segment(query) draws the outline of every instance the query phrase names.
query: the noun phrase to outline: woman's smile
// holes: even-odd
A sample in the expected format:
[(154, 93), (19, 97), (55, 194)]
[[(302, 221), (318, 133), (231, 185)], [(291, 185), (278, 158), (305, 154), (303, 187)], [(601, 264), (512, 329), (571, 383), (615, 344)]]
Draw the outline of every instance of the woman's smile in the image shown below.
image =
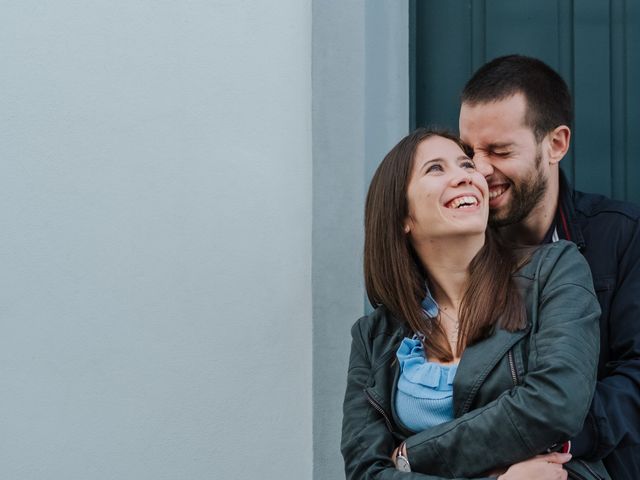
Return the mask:
[(476, 170), (475, 165), (457, 143), (444, 137), (435, 136), (422, 141), (416, 151), (413, 168), (407, 190), (407, 198), (409, 214), (405, 224), (405, 231), (410, 234), (413, 242), (431, 241), (437, 238), (450, 238), (454, 236), (483, 235), (487, 225), (488, 213), (488, 188), (485, 178)]
[(457, 209), (472, 209), (479, 206), (480, 200), (474, 195), (467, 194), (463, 194), (444, 204), (446, 208)]

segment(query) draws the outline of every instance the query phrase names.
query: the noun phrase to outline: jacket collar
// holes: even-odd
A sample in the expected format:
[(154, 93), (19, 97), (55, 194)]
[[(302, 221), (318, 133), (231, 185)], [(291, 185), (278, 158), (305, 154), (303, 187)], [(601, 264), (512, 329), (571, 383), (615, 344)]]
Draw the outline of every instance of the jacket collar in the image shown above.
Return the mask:
[(454, 413), (456, 418), (468, 411), (479, 389), (489, 374), (498, 363), (517, 342), (530, 331), (530, 323), (524, 329), (512, 332), (497, 328), (491, 336), (471, 346), (466, 348), (459, 364), (454, 382)]
[[(527, 325), (525, 329), (512, 332), (497, 328), (489, 337), (473, 345), (466, 348), (459, 364), (454, 382), (454, 411), (456, 417), (466, 413), (471, 405), (479, 389), (493, 369), (514, 345), (522, 338), (529, 333), (531, 326)], [(402, 427), (395, 411), (395, 394), (399, 373), (398, 361), (394, 361), (396, 352), (403, 337), (408, 335), (410, 331), (407, 326), (399, 326), (391, 336), (387, 345), (379, 360), (374, 367), (374, 376), (379, 375), (387, 377), (387, 381), (376, 381), (373, 377), (365, 388), (365, 392), (382, 410), (386, 418), (392, 419), (398, 429), (407, 436), (410, 432)]]
[(560, 168), (559, 182), (560, 180), (559, 193), (558, 210), (556, 216), (557, 227), (562, 230), (564, 234), (563, 237), (573, 241), (581, 252), (586, 246), (581, 226), (578, 222), (578, 218), (575, 212), (575, 192), (569, 183), (564, 172)]

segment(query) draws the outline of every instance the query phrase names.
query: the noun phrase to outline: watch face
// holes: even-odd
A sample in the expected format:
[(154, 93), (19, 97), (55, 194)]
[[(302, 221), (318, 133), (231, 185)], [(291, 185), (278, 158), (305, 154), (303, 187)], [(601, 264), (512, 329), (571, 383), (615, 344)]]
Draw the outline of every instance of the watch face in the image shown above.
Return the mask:
[(396, 460), (396, 469), (402, 472), (411, 472), (410, 464), (409, 463), (407, 458), (401, 455), (397, 455)]

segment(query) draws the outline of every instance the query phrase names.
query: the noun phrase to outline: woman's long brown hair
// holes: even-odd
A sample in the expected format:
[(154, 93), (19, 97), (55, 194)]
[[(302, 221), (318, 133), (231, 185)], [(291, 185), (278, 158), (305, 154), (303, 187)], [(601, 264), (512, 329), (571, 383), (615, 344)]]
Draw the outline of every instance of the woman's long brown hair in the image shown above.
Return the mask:
[[(445, 132), (420, 128), (401, 140), (386, 156), (376, 171), (370, 185), (365, 206), (365, 226), (364, 271), (367, 294), (372, 305), (386, 307), (394, 317), (406, 323), (415, 332), (425, 334), (424, 346), (429, 355), (445, 362), (453, 360), (454, 356), (445, 332), (438, 320), (428, 318), (422, 309), (421, 303), (426, 294), (426, 273), (411, 244), (408, 236), (404, 231), (404, 224), (408, 214), (407, 190), (418, 145), (423, 141), (433, 136), (439, 136), (452, 140), (466, 153), (472, 157), (472, 153), (457, 137)], [(512, 276), (519, 265), (512, 248), (508, 247), (494, 231), (487, 229), (485, 244), (469, 264), (469, 281), (462, 299), (459, 314), (459, 336), (456, 350), (460, 353), (467, 347), (487, 336), (495, 325), (513, 332), (524, 327), (526, 322), (523, 304)]]

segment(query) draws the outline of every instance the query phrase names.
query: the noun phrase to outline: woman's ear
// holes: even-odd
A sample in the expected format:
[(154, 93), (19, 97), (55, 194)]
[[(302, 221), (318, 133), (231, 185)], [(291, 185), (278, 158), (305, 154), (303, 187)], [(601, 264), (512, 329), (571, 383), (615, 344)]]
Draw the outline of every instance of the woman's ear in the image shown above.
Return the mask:
[(404, 232), (405, 234), (409, 234), (411, 230), (410, 226), (410, 222), (408, 218), (405, 222), (404, 228)]

